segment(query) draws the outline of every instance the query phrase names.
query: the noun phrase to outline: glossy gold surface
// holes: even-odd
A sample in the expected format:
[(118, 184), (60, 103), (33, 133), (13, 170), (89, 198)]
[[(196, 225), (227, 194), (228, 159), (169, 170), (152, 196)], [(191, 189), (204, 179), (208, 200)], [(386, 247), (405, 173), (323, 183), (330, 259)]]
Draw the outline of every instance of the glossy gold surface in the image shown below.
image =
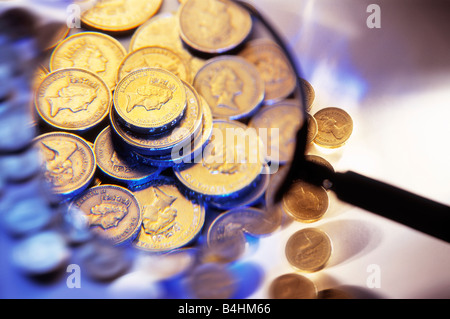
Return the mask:
[(84, 190), (90, 183), (93, 179), (96, 167), (96, 161), (94, 153), (92, 149), (85, 140), (74, 134), (62, 132), (53, 132), (44, 134), (35, 137), (34, 144), (40, 151), (42, 161), (44, 178), (51, 186), (54, 193), (65, 197), (70, 197)]
[(118, 122), (114, 112), (110, 113), (111, 125), (115, 132), (121, 139), (125, 143), (137, 152), (144, 155), (160, 155), (169, 154), (174, 146), (179, 145), (183, 145), (191, 141), (192, 136), (195, 136), (198, 131), (201, 127), (202, 119), (202, 112), (199, 97), (191, 86), (187, 83), (183, 82), (187, 98), (187, 104), (185, 113), (183, 117), (175, 128), (166, 133), (157, 135), (147, 134), (138, 134), (126, 128)]
[(184, 114), (186, 107), (186, 91), (183, 84), (180, 79), (170, 72), (166, 70), (158, 68), (146, 68), (136, 70), (128, 74), (117, 84), (113, 97), (113, 105), (115, 111), (122, 123), (133, 131), (140, 133), (155, 133), (165, 131), (173, 127), (180, 121)]
[(252, 21), (248, 12), (232, 2), (227, 0), (191, 0), (184, 3), (179, 12), (180, 36), (187, 45), (196, 50), (208, 53), (222, 53), (232, 49), (239, 45), (246, 39), (250, 32), (252, 27)]
[(84, 12), (81, 17), (81, 21), (88, 26), (99, 30), (115, 32), (127, 31), (138, 27), (158, 12), (163, 1), (164, 0), (150, 0), (146, 1), (138, 0), (99, 0), (93, 7)]
[[(299, 103), (293, 100), (284, 100), (271, 105), (264, 106), (254, 114), (250, 120), (249, 126), (256, 129), (259, 133), (266, 147), (267, 158), (272, 161), (282, 163), (289, 162), (292, 158), (296, 145), (296, 138), (297, 132), (303, 123), (303, 116)], [(265, 128), (265, 131), (260, 130)]]
[(333, 107), (329, 107), (320, 110), (314, 114), (316, 120), (318, 125), (318, 132), (314, 140), (317, 145), (327, 148), (337, 148), (343, 146), (350, 137), (353, 130), (353, 121), (349, 114), (343, 109)]
[(201, 230), (205, 219), (205, 209), (202, 203), (197, 200), (187, 198), (176, 185), (173, 180), (167, 179), (156, 179), (147, 184), (147, 187), (134, 192), (141, 206), (143, 219), (140, 231), (133, 243), (134, 247), (147, 251), (156, 252), (163, 252), (184, 246), (193, 240)]
[(133, 71), (144, 68), (152, 67), (165, 69), (169, 71), (179, 78), (190, 83), (191, 73), (188, 63), (177, 53), (171, 49), (159, 46), (151, 46), (149, 47), (144, 47), (134, 51), (125, 57), (119, 68), (117, 77), (118, 81)]
[(242, 57), (227, 55), (213, 58), (207, 61), (203, 67), (198, 71), (194, 79), (193, 85), (199, 94), (203, 96), (210, 106), (214, 117), (219, 118), (237, 119), (247, 117), (259, 107), (264, 98), (264, 83), (256, 67)]
[(291, 186), (289, 190), (284, 194), (282, 202), (282, 207), (287, 214), (296, 220), (301, 222), (308, 223), (321, 219), (328, 209), (329, 201), (327, 191), (322, 187), (317, 186), (301, 181), (295, 181)]
[(280, 47), (275, 42), (265, 39), (253, 40), (247, 43), (244, 48), (238, 55), (241, 56), (256, 66), (265, 84), (265, 95), (264, 99), (265, 103), (273, 103), (283, 99), (290, 95), (293, 92), (296, 85), (296, 76), (286, 57)]
[(98, 166), (105, 175), (115, 181), (133, 185), (137, 184), (141, 184), (150, 179), (158, 172), (158, 169), (154, 167), (140, 164), (125, 152), (123, 150), (119, 150), (114, 144), (114, 138), (112, 135), (111, 127), (109, 126), (99, 133), (96, 139), (93, 147), (96, 157)]
[[(240, 191), (252, 183), (261, 172), (263, 168), (263, 159), (261, 159), (261, 153), (262, 144), (259, 138), (256, 134), (252, 134), (253, 130), (248, 130), (247, 126), (237, 121), (219, 120), (214, 120), (211, 141), (206, 146), (202, 156), (198, 159), (198, 163), (185, 167), (179, 167), (175, 169), (175, 173), (178, 179), (187, 187), (192, 190), (201, 194), (215, 196), (224, 196)], [(229, 135), (227, 139), (227, 131)]]
[(94, 73), (104, 80), (110, 89), (113, 90), (116, 84), (116, 79), (117, 69), (127, 53), (126, 50), (118, 40), (110, 36), (100, 32), (79, 32), (70, 36), (60, 43), (53, 51), (50, 61), (50, 70), (52, 71), (64, 68), (68, 68), (72, 67), (86, 69)]
[(114, 185), (100, 185), (89, 189), (84, 192), (71, 203), (70, 209), (78, 209), (84, 213), (89, 220), (90, 231), (105, 239), (115, 245), (128, 244), (136, 235), (142, 220), (140, 206), (134, 195), (126, 188)]
[(330, 239), (326, 233), (316, 228), (304, 228), (294, 233), (287, 241), (285, 249), (285, 254), (288, 261), (296, 270), (307, 272), (315, 272), (324, 268), (331, 257), (332, 249), (332, 244)]
[(93, 127), (100, 123), (108, 114), (111, 101), (111, 92), (105, 82), (95, 74), (84, 69), (68, 68), (54, 71), (46, 76), (37, 90), (35, 100), (36, 108), (40, 116), (45, 122), (54, 127), (61, 129), (75, 131), (82, 131)]

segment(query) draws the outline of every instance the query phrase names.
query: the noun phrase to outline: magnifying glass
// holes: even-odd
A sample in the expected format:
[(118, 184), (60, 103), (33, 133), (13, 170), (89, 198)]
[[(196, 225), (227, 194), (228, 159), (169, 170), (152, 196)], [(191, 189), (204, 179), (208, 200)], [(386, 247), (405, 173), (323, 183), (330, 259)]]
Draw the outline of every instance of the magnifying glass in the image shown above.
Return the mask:
[[(447, 242), (450, 242), (450, 207), (438, 202), (431, 200), (397, 187), (362, 175), (352, 171), (342, 172), (334, 172), (324, 166), (306, 160), (306, 154), (308, 127), (304, 122), (297, 131), (296, 140), (296, 148), (284, 179), (275, 194), (274, 202), (280, 202), (283, 196), (289, 189), (295, 180), (301, 180), (319, 186), (327, 185), (327, 189), (333, 191), (340, 200), (361, 208)], [(295, 96), (298, 100), (303, 113), (303, 119), (307, 118), (305, 93), (300, 81), (302, 77), (300, 69), (285, 42), (281, 36), (261, 13), (248, 3), (237, 0), (232, 1), (246, 9), (251, 15), (263, 25), (284, 52), (296, 75), (297, 81)]]

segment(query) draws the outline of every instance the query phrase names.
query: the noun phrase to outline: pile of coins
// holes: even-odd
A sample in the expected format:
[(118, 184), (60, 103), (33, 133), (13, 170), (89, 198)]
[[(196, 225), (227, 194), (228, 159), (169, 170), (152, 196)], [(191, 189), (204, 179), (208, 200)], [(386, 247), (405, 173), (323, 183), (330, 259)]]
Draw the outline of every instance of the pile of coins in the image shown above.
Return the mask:
[[(201, 246), (199, 259), (187, 282), (192, 291), (191, 297), (202, 298), (208, 289), (199, 287), (199, 281), (216, 286), (222, 277), (226, 281), (216, 295), (221, 298), (232, 298), (236, 288), (226, 265), (245, 255), (248, 236), (261, 237), (275, 232), (287, 217), (302, 223), (312, 223), (321, 219), (327, 211), (329, 203), (326, 189), (296, 181), (279, 206), (273, 203), (273, 192), (283, 175), (284, 164), (289, 164), (296, 145), (295, 136), (297, 130), (305, 121), (310, 134), (307, 142), (326, 148), (342, 147), (352, 133), (352, 120), (343, 109), (325, 108), (310, 116), (315, 94), (310, 82), (296, 78), (292, 67), (276, 43), (266, 38), (252, 38), (252, 19), (248, 12), (231, 0), (184, 0), (176, 13), (157, 13), (163, 1), (131, 1), (100, 1), (82, 15), (82, 22), (90, 31), (77, 32), (63, 39), (53, 48), (49, 62), (49, 73), (44, 67), (37, 69), (35, 89), (35, 123), (42, 133), (34, 141), (41, 154), (45, 181), (51, 185), (55, 199), (69, 223), (69, 239), (76, 242), (95, 236), (116, 247), (131, 247), (143, 252), (168, 254)], [(296, 232), (286, 245), (286, 259), (296, 270), (313, 272), (324, 268), (331, 254), (331, 241), (325, 233), (312, 228)], [(256, 145), (244, 143), (249, 128), (256, 130), (277, 128), (278, 138), (256, 136)], [(302, 119), (301, 104), (292, 97), (297, 81), (301, 81), (306, 95), (308, 118)], [(270, 290), (271, 298), (289, 297), (279, 293), (295, 279), (282, 279)], [(128, 51), (118, 40), (123, 32), (133, 32)], [(236, 133), (237, 143), (224, 143), (222, 138), (230, 130)], [(333, 169), (327, 161), (317, 155), (308, 155), (309, 159)], [(270, 174), (273, 164), (282, 166), (277, 175)], [(115, 273), (121, 274), (125, 267), (121, 262)], [(301, 289), (298, 298), (312, 296)], [(214, 283), (209, 282), (196, 278), (216, 278)], [(261, 150), (267, 150), (265, 158), (259, 156)], [(80, 219), (82, 225), (74, 226)]]

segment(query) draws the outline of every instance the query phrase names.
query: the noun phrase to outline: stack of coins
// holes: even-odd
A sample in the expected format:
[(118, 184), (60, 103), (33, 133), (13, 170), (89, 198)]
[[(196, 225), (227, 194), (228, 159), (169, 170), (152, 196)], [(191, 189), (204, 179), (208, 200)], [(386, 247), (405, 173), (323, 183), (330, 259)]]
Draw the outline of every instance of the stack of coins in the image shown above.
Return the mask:
[[(252, 19), (246, 11), (230, 0), (184, 0), (177, 13), (157, 13), (163, 1), (133, 1), (132, 5), (121, 1), (101, 1), (82, 15), (82, 21), (89, 31), (76, 32), (61, 41), (52, 49), (48, 67), (39, 68), (36, 73), (35, 106), (36, 120), (43, 133), (34, 140), (42, 154), (44, 175), (56, 194), (68, 205), (68, 216), (84, 215), (91, 233), (117, 246), (125, 246), (154, 253), (169, 252), (188, 246), (202, 245), (195, 240), (205, 235), (205, 260), (225, 264), (237, 260), (245, 253), (248, 234), (257, 237), (272, 233), (289, 219), (303, 223), (313, 223), (323, 218), (330, 204), (326, 187), (316, 187), (297, 180), (276, 208), (273, 202), (273, 192), (285, 172), (282, 168), (290, 164), (296, 143), (296, 131), (303, 124), (309, 127), (308, 143), (329, 148), (342, 147), (352, 132), (352, 120), (345, 111), (337, 108), (322, 109), (313, 115), (309, 113), (314, 108), (315, 90), (306, 79), (298, 79), (280, 47), (269, 39), (252, 38)], [(312, 232), (289, 242), (287, 258), (299, 268), (299, 241), (320, 236)], [(302, 104), (293, 98), (297, 81), (301, 81), (306, 97), (307, 118), (303, 119)], [(308, 159), (334, 169), (324, 158), (309, 153)], [(125, 32), (132, 32), (128, 51), (119, 39)], [(209, 225), (206, 221), (213, 210), (220, 213)], [(311, 271), (317, 271), (326, 266), (326, 260)], [(274, 287), (272, 295), (276, 298), (279, 289)], [(115, 269), (124, 269), (121, 262)], [(201, 277), (196, 272), (191, 279)], [(267, 136), (260, 135), (264, 128)]]

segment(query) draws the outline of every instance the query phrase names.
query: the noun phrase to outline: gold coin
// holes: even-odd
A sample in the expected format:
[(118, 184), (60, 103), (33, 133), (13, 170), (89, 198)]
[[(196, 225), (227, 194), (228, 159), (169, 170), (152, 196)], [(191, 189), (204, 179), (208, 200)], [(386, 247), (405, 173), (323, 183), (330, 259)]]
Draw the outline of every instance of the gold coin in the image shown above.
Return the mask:
[(315, 98), (315, 93), (314, 89), (310, 83), (306, 80), (302, 78), (303, 79), (300, 79), (303, 90), (305, 95), (306, 105), (306, 111), (308, 112), (311, 110), (313, 102), (314, 102)]
[(184, 145), (191, 142), (191, 138), (201, 129), (202, 117), (202, 112), (199, 97), (193, 88), (187, 83), (182, 81), (185, 89), (187, 104), (185, 114), (176, 127), (167, 133), (157, 135), (151, 134), (138, 134), (126, 128), (118, 122), (114, 111), (110, 112), (110, 118), (112, 127), (116, 133), (124, 143), (138, 153), (144, 155), (162, 155), (171, 153), (172, 148), (177, 145)]
[(202, 127), (190, 144), (188, 143), (175, 145), (170, 154), (159, 156), (147, 156), (140, 154), (134, 154), (139, 158), (141, 162), (160, 167), (171, 167), (185, 163), (192, 163), (196, 156), (201, 156), (201, 153), (211, 137), (213, 126), (213, 119), (209, 107), (204, 100), (200, 97), (203, 112), (202, 123)]
[(317, 145), (327, 148), (337, 148), (343, 146), (352, 134), (353, 128), (353, 123), (352, 119), (348, 113), (342, 109), (333, 107), (329, 107), (320, 110), (314, 114), (316, 120), (318, 125), (318, 132), (314, 140)]
[(146, 165), (142, 165), (129, 156), (125, 155), (125, 152), (120, 152), (118, 148), (115, 147), (111, 129), (109, 125), (97, 136), (93, 147), (96, 157), (98, 166), (105, 175), (115, 181), (132, 187), (143, 184), (159, 173), (157, 168)]
[(81, 21), (88, 26), (99, 30), (115, 32), (123, 31), (127, 31), (138, 27), (158, 12), (163, 1), (161, 0), (150, 0), (146, 1), (138, 0), (100, 0), (92, 7), (81, 14)]
[(117, 70), (121, 62), (127, 54), (126, 50), (120, 42), (111, 36), (98, 32), (81, 32), (70, 36), (60, 43), (54, 50), (50, 59), (50, 70), (53, 71), (59, 69), (72, 67), (85, 69), (90, 71), (102, 78), (111, 90), (115, 89)]
[(315, 228), (305, 228), (294, 233), (288, 240), (285, 249), (285, 253), (288, 261), (295, 269), (306, 272), (315, 272), (324, 268), (331, 257), (332, 249), (331, 240), (325, 232)]
[(264, 101), (268, 104), (276, 102), (285, 98), (291, 94), (294, 90), (296, 85), (296, 76), (289, 62), (280, 47), (275, 42), (265, 39), (257, 39), (248, 42), (239, 54), (241, 56), (256, 66), (265, 84), (265, 96)]
[(141, 211), (139, 203), (133, 194), (125, 188), (115, 185), (110, 185), (106, 184), (90, 188), (72, 201), (69, 209), (73, 209), (77, 208), (85, 214), (89, 222), (89, 226), (91, 231), (115, 245), (129, 244), (135, 238), (142, 222)]
[(238, 119), (246, 117), (252, 114), (260, 105), (264, 98), (264, 83), (255, 66), (241, 57), (227, 55), (223, 55), (209, 60), (197, 73), (194, 79), (193, 85), (199, 94), (203, 96), (210, 106), (214, 117), (219, 118)]
[(143, 219), (140, 231), (133, 243), (134, 247), (148, 251), (155, 252), (163, 252), (182, 247), (190, 243), (199, 233), (204, 224), (205, 216), (205, 209), (202, 203), (195, 199), (191, 199), (183, 195), (174, 180), (167, 178), (153, 179), (146, 187), (134, 192), (141, 206)]
[(311, 114), (307, 113), (307, 123), (308, 127), (307, 134), (307, 142), (308, 144), (313, 142), (316, 136), (318, 131), (318, 127), (316, 119)]
[(146, 68), (133, 71), (127, 75), (117, 84), (113, 97), (113, 103), (114, 109), (119, 119), (125, 126), (138, 133), (159, 133), (168, 130), (176, 125), (183, 117), (186, 106), (186, 91), (182, 81), (169, 71), (157, 68)]
[(261, 156), (262, 143), (256, 133), (245, 125), (237, 121), (221, 120), (214, 120), (213, 125), (213, 131), (210, 141), (206, 146), (201, 157), (197, 157), (194, 164), (186, 167), (175, 167), (174, 170), (176, 176), (187, 188), (199, 194), (210, 196), (227, 196), (244, 189), (252, 183), (259, 175), (262, 171), (263, 167), (263, 160)]
[(316, 286), (313, 281), (306, 277), (299, 274), (293, 273), (289, 273), (280, 276), (274, 279), (270, 285), (268, 294), (270, 299), (317, 299), (317, 290)]
[(56, 195), (60, 195), (64, 197), (72, 197), (86, 189), (93, 179), (96, 167), (96, 161), (94, 153), (92, 149), (85, 140), (78, 136), (70, 133), (58, 132), (53, 132), (40, 135), (34, 139), (34, 145), (40, 150), (42, 161), (44, 178), (50, 184), (53, 191)]
[(303, 115), (299, 103), (293, 100), (284, 100), (271, 105), (264, 106), (254, 114), (250, 120), (249, 126), (256, 129), (259, 133), (261, 138), (265, 145), (268, 160), (278, 163), (285, 163), (291, 160), (295, 150), (296, 144), (296, 135), (303, 122)]
[(252, 21), (249, 13), (244, 9), (231, 1), (225, 0), (190, 0), (183, 4), (179, 12), (180, 34), (183, 41), (190, 47), (198, 51), (209, 53), (222, 53), (230, 50), (241, 44), (248, 36), (252, 28)]
[(185, 60), (177, 53), (170, 49), (157, 46), (152, 46), (150, 47), (144, 47), (132, 52), (125, 57), (119, 68), (117, 77), (118, 81), (133, 71), (144, 68), (148, 68), (150, 67), (166, 69), (184, 81), (190, 82), (191, 72), (190, 74), (189, 66)]
[(160, 46), (171, 49), (176, 52), (188, 54), (183, 45), (179, 35), (179, 27), (178, 18), (175, 14), (169, 13), (159, 13), (140, 26), (134, 33), (130, 41), (129, 51), (133, 52), (143, 47), (154, 46)]
[(328, 195), (325, 189), (322, 187), (317, 186), (298, 180), (293, 183), (287, 192), (283, 195), (282, 206), (285, 212), (295, 220), (306, 223), (314, 222), (322, 218), (328, 209), (329, 203)]
[(107, 116), (111, 101), (111, 91), (103, 80), (95, 74), (87, 70), (72, 68), (67, 68), (54, 71), (46, 76), (38, 88), (35, 99), (36, 108), (41, 118), (47, 123), (59, 129), (75, 131), (81, 131), (89, 129), (97, 125)]

